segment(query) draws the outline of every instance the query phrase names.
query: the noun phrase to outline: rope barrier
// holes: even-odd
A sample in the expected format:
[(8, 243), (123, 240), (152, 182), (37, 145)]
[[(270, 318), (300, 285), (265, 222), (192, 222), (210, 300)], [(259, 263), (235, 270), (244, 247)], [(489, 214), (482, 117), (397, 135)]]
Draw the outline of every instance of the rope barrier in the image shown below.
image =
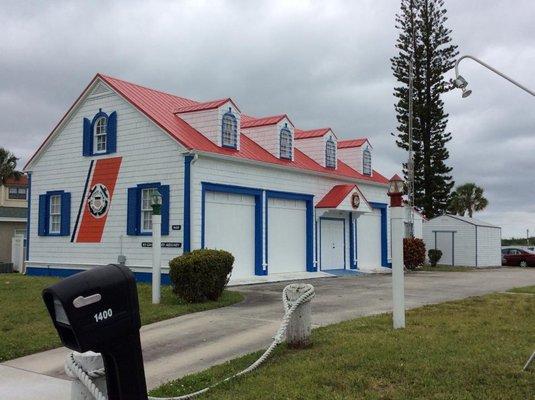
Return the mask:
[[(253, 371), (268, 359), (278, 345), (282, 342), (292, 315), (298, 307), (307, 302), (311, 301), (315, 295), (314, 286), (307, 284), (304, 291), (296, 301), (290, 303), (288, 296), (288, 292), (292, 285), (289, 285), (284, 288), (282, 294), (282, 300), (285, 311), (282, 321), (275, 335), (271, 344), (257, 360), (245, 369), (235, 374), (205, 388), (192, 393), (176, 397), (148, 397), (149, 400), (188, 400), (196, 397), (225, 382)], [(65, 370), (68, 375), (79, 380), (89, 391), (93, 395), (96, 400), (107, 400), (107, 396), (93, 383), (93, 379), (105, 376), (104, 368), (92, 371), (85, 371), (75, 358), (72, 352), (67, 359), (65, 365)]]

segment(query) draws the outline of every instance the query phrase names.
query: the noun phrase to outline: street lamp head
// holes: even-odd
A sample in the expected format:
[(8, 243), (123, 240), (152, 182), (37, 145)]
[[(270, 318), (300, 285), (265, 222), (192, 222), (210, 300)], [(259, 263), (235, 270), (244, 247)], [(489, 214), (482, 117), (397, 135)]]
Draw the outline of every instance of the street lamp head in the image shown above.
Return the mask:
[(157, 190), (155, 190), (153, 195), (151, 197), (151, 202), (152, 210), (154, 215), (161, 215), (162, 197), (161, 193)]
[(468, 83), (461, 75), (458, 75), (454, 81), (453, 82), (455, 87), (458, 88), (463, 89), (467, 87)]
[(462, 98), (466, 98), (471, 95), (472, 91), (468, 89), (464, 88), (462, 90)]

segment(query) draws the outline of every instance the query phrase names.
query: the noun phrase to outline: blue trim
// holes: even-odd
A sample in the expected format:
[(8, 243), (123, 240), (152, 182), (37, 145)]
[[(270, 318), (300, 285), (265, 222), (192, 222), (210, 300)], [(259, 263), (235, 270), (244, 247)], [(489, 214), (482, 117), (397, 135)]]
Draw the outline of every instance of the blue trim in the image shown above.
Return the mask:
[(183, 253), (191, 252), (191, 238), (190, 234), (191, 220), (191, 206), (190, 202), (191, 188), (191, 163), (194, 158), (194, 155), (186, 155), (184, 158), (184, 193), (183, 226)]
[[(25, 273), (29, 276), (43, 276), (58, 277), (62, 278), (67, 277), (86, 270), (91, 268), (81, 269), (66, 268), (48, 267), (36, 267), (28, 266)], [(137, 282), (142, 283), (152, 283), (152, 273), (146, 272), (133, 272)], [(161, 283), (165, 285), (170, 285), (171, 283), (170, 278), (168, 273), (162, 273), (161, 279)]]
[(29, 261), (30, 247), (30, 233), (31, 211), (31, 193), (32, 181), (31, 172), (27, 172), (28, 177), (28, 181), (27, 196), (28, 201), (27, 208), (27, 213), (26, 236), (26, 250), (25, 259)]
[[(233, 149), (237, 149), (238, 138), (237, 125), (237, 120), (235, 116), (232, 112), (230, 107), (229, 106), (229, 111), (227, 112), (223, 115), (221, 125), (222, 123), (221, 130), (221, 141), (222, 147), (232, 148)], [(226, 117), (231, 119), (232, 129), (232, 133), (231, 131), (233, 144), (225, 144), (224, 139), (224, 131), (225, 121)]]
[(127, 235), (136, 236), (152, 236), (152, 231), (148, 232), (141, 232), (141, 190), (154, 188), (158, 190), (162, 197), (161, 217), (162, 222), (161, 229), (161, 235), (165, 236), (169, 235), (169, 220), (170, 200), (169, 185), (163, 185), (159, 182), (137, 184), (137, 187), (128, 188), (127, 211)]
[[(91, 121), (85, 117), (83, 120), (83, 156), (98, 156), (116, 153), (117, 139), (117, 113), (114, 111), (108, 115), (100, 109), (94, 116)], [(96, 122), (103, 117), (106, 119), (106, 151), (95, 153), (94, 150), (94, 127)]]
[[(38, 231), (38, 236), (49, 236), (53, 237), (66, 236), (70, 236), (70, 192), (66, 192), (63, 190), (56, 190), (52, 191), (47, 191), (45, 194), (39, 195), (39, 213), (38, 218), (39, 222)], [(50, 233), (50, 196), (60, 196), (60, 232), (56, 233)]]
[(388, 261), (388, 247), (387, 224), (387, 210), (388, 206), (386, 203), (370, 202), (371, 207), (375, 209), (379, 209), (381, 213), (381, 266), (391, 268), (391, 264)]
[(201, 206), (202, 210), (201, 229), (201, 247), (205, 248), (205, 222), (206, 218), (205, 213), (205, 209), (206, 191), (239, 194), (254, 196), (255, 198), (255, 275), (267, 275), (267, 270), (263, 269), (262, 235), (263, 229), (262, 211), (264, 207), (262, 192), (262, 190), (238, 186), (218, 184), (206, 182), (202, 182), (202, 201)]
[[(325, 217), (321, 217), (319, 218), (320, 226), (320, 270), (323, 271), (324, 269), (321, 260), (321, 224), (323, 220), (342, 221), (343, 223), (343, 260), (344, 264), (342, 268), (347, 269), (346, 264), (346, 233), (345, 229), (346, 220), (347, 219), (343, 218)], [(335, 268), (329, 268), (332, 269), (337, 269)]]
[[(306, 270), (309, 272), (316, 272), (317, 268), (314, 264), (314, 231), (313, 233), (314, 225), (314, 218), (313, 195), (297, 193), (276, 191), (267, 190), (266, 193), (266, 199), (273, 198), (277, 198), (304, 201), (306, 202)], [(267, 217), (266, 219), (266, 225), (267, 223)]]
[(349, 212), (349, 253), (350, 251), (349, 257), (350, 261), (349, 263), (350, 269), (357, 269), (357, 266), (355, 261), (356, 257), (355, 250), (354, 224), (353, 217), (353, 212)]

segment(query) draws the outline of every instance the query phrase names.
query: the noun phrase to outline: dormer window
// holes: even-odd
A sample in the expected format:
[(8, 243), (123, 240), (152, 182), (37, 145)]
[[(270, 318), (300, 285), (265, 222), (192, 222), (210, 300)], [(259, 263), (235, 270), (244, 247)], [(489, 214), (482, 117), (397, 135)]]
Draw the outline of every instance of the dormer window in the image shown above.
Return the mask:
[(363, 174), (366, 175), (371, 176), (372, 172), (371, 159), (371, 153), (370, 151), (367, 147), (363, 152)]
[(107, 147), (107, 117), (100, 117), (94, 125), (94, 136), (93, 140), (94, 146), (94, 151), (93, 149), (94, 154), (99, 153), (106, 153)]
[(285, 126), (281, 129), (280, 134), (280, 158), (282, 158), (291, 160), (292, 158), (292, 135), (290, 130), (288, 128), (286, 123)]
[(222, 146), (224, 147), (237, 148), (237, 122), (236, 118), (232, 112), (230, 108), (228, 109), (230, 110), (223, 115), (222, 124)]
[(325, 154), (325, 163), (326, 167), (331, 168), (336, 168), (336, 145), (333, 139), (329, 138), (326, 143)]

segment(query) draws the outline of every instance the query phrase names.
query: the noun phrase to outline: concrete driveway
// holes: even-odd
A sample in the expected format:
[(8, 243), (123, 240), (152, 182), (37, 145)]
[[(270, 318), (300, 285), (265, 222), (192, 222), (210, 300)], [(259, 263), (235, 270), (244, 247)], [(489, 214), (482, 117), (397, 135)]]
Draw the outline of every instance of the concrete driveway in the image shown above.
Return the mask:
[[(235, 289), (245, 293), (246, 299), (241, 303), (228, 307), (179, 317), (146, 326), (141, 329), (142, 342), (148, 386), (152, 389), (162, 383), (265, 347), (269, 344), (279, 324), (283, 311), (281, 300), (281, 291), (288, 282), (243, 286)], [(535, 285), (535, 269), (502, 268), (469, 272), (419, 272), (406, 275), (406, 306), (410, 308), (504, 290), (520, 286)], [(313, 323), (318, 327), (362, 316), (391, 311), (391, 275), (364, 276), (314, 279), (307, 281), (315, 286), (317, 295), (313, 302)], [(68, 351), (62, 348), (12, 360), (2, 365), (59, 378), (66, 378), (63, 371), (63, 362)]]

